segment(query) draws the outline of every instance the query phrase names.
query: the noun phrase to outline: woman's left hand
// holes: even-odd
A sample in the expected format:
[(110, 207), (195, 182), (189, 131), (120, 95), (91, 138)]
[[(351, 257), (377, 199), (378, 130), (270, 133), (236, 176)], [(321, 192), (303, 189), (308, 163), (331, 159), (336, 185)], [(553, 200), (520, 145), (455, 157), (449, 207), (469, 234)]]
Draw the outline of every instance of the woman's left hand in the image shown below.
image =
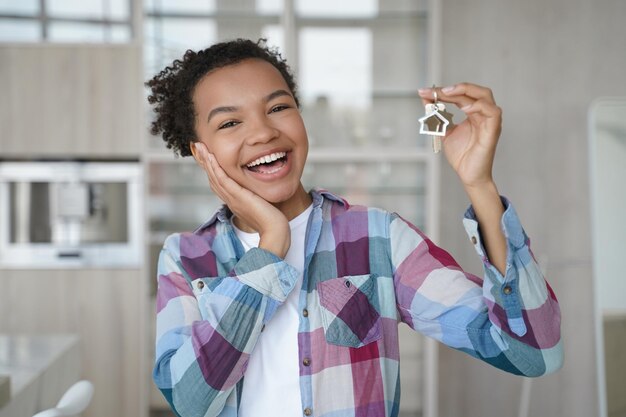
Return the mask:
[[(442, 142), (444, 152), (449, 163), (457, 173), (465, 187), (473, 188), (484, 184), (493, 183), (492, 169), (497, 143), (501, 132), (502, 122), (502, 111), (496, 104), (491, 90), (485, 87), (468, 83), (460, 83), (450, 87), (436, 88), (438, 101), (455, 104), (467, 115), (466, 119), (456, 126), (449, 125), (447, 133)], [(434, 96), (432, 88), (418, 90), (424, 104), (434, 102)]]

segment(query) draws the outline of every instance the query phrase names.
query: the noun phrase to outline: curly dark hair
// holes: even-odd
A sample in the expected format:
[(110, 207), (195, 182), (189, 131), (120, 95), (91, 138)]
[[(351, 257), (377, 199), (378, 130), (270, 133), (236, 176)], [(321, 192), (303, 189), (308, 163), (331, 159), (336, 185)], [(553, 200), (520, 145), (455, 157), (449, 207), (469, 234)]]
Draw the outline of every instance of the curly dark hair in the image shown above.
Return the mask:
[(280, 72), (287, 84), (298, 106), (297, 87), (294, 77), (289, 67), (277, 49), (267, 47), (267, 39), (260, 39), (256, 42), (246, 39), (238, 39), (215, 44), (206, 49), (196, 52), (188, 49), (182, 59), (175, 61), (144, 84), (152, 90), (148, 100), (156, 114), (156, 119), (152, 122), (150, 131), (154, 135), (161, 134), (169, 149), (173, 149), (174, 153), (183, 156), (190, 156), (189, 142), (198, 140), (195, 130), (195, 112), (192, 98), (194, 90), (198, 82), (209, 72), (229, 65), (233, 65), (247, 59), (261, 59), (271, 64)]

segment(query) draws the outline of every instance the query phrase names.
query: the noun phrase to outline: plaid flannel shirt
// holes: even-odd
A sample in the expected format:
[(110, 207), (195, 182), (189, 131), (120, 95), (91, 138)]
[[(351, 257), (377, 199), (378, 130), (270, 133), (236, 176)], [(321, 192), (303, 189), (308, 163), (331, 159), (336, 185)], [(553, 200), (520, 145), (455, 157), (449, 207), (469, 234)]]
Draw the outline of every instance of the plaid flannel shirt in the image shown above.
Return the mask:
[[(501, 222), (508, 244), (506, 273), (504, 277), (488, 262), (471, 206), (465, 214), (464, 225), (484, 265), (484, 280), (463, 271), (449, 254), (432, 243), (422, 232), (393, 212), (353, 205), (325, 191), (313, 190), (313, 210), (307, 226), (303, 283), (299, 298), (301, 311), (298, 338), (300, 362), (300, 387), (303, 415), (335, 417), (398, 416), (400, 395), (398, 325), (401, 320), (415, 330), (513, 374), (538, 376), (557, 370), (562, 364), (559, 305), (530, 251), (529, 243), (512, 205), (503, 198), (506, 209)], [(236, 416), (248, 359), (262, 331), (294, 286), (298, 271), (271, 253), (255, 247), (245, 252), (230, 222), (228, 209), (224, 206), (214, 217), (193, 233), (174, 234), (167, 238), (158, 263), (156, 361), (153, 376), (156, 384), (179, 416)]]

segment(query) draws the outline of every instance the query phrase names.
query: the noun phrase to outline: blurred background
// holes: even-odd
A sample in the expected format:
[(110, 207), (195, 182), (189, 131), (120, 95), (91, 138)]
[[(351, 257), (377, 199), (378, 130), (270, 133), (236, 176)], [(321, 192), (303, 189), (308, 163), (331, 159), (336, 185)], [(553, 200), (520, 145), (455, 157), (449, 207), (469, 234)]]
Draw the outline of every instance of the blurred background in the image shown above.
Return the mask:
[(469, 81), (491, 87), (505, 115), (494, 174), (501, 193), (514, 201), (538, 260), (561, 303), (566, 359), (562, 371), (537, 380), (513, 377), (450, 349), (434, 344), (402, 327), (402, 417), (507, 416), (626, 417), (626, 278), (619, 262), (626, 248), (626, 83), (622, 77), (626, 68), (626, 1), (530, 0), (525, 2), (485, 0), (228, 0), (0, 0), (0, 417), (30, 416), (54, 404), (75, 380), (90, 379), (96, 392), (83, 416), (173, 416), (152, 383), (156, 258), (167, 234), (193, 229), (208, 219), (220, 203), (191, 158), (177, 158), (147, 131), (152, 117), (143, 83), (190, 49), (199, 50), (224, 39), (264, 37), (286, 57), (296, 75), (311, 148), (303, 183), (337, 192), (352, 202), (377, 206), (401, 213), (454, 255), (464, 268), (480, 275), (482, 267), (460, 223), (469, 200), (443, 155), (432, 154), (430, 139), (419, 135), (418, 119), (425, 113), (416, 92), (419, 87)]

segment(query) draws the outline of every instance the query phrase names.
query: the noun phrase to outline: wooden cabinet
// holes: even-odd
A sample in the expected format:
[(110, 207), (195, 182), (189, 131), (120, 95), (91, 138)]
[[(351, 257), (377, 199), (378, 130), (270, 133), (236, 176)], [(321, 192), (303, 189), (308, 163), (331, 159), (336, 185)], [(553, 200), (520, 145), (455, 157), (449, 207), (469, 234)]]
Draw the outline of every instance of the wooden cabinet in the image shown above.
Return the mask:
[[(136, 45), (75, 45), (43, 44), (25, 45), (5, 44), (0, 46), (0, 159), (139, 159), (145, 130), (143, 116), (142, 59), (141, 48)], [(92, 381), (95, 386), (94, 398), (84, 417), (143, 417), (147, 415), (147, 335), (146, 319), (148, 296), (145, 270), (137, 269), (92, 269), (0, 270), (0, 333), (19, 334), (74, 333), (79, 335), (83, 377)]]
[(141, 138), (144, 132), (142, 117), (141, 49), (133, 45), (1, 45), (0, 50), (0, 134), (0, 158), (79, 158), (138, 157), (141, 147)]
[(83, 417), (144, 417), (147, 413), (147, 386), (146, 339), (148, 330), (145, 325), (147, 294), (145, 287), (145, 273), (140, 270), (0, 270), (0, 333), (20, 334), (69, 333), (79, 334), (83, 377), (92, 381), (95, 387), (94, 397)]

